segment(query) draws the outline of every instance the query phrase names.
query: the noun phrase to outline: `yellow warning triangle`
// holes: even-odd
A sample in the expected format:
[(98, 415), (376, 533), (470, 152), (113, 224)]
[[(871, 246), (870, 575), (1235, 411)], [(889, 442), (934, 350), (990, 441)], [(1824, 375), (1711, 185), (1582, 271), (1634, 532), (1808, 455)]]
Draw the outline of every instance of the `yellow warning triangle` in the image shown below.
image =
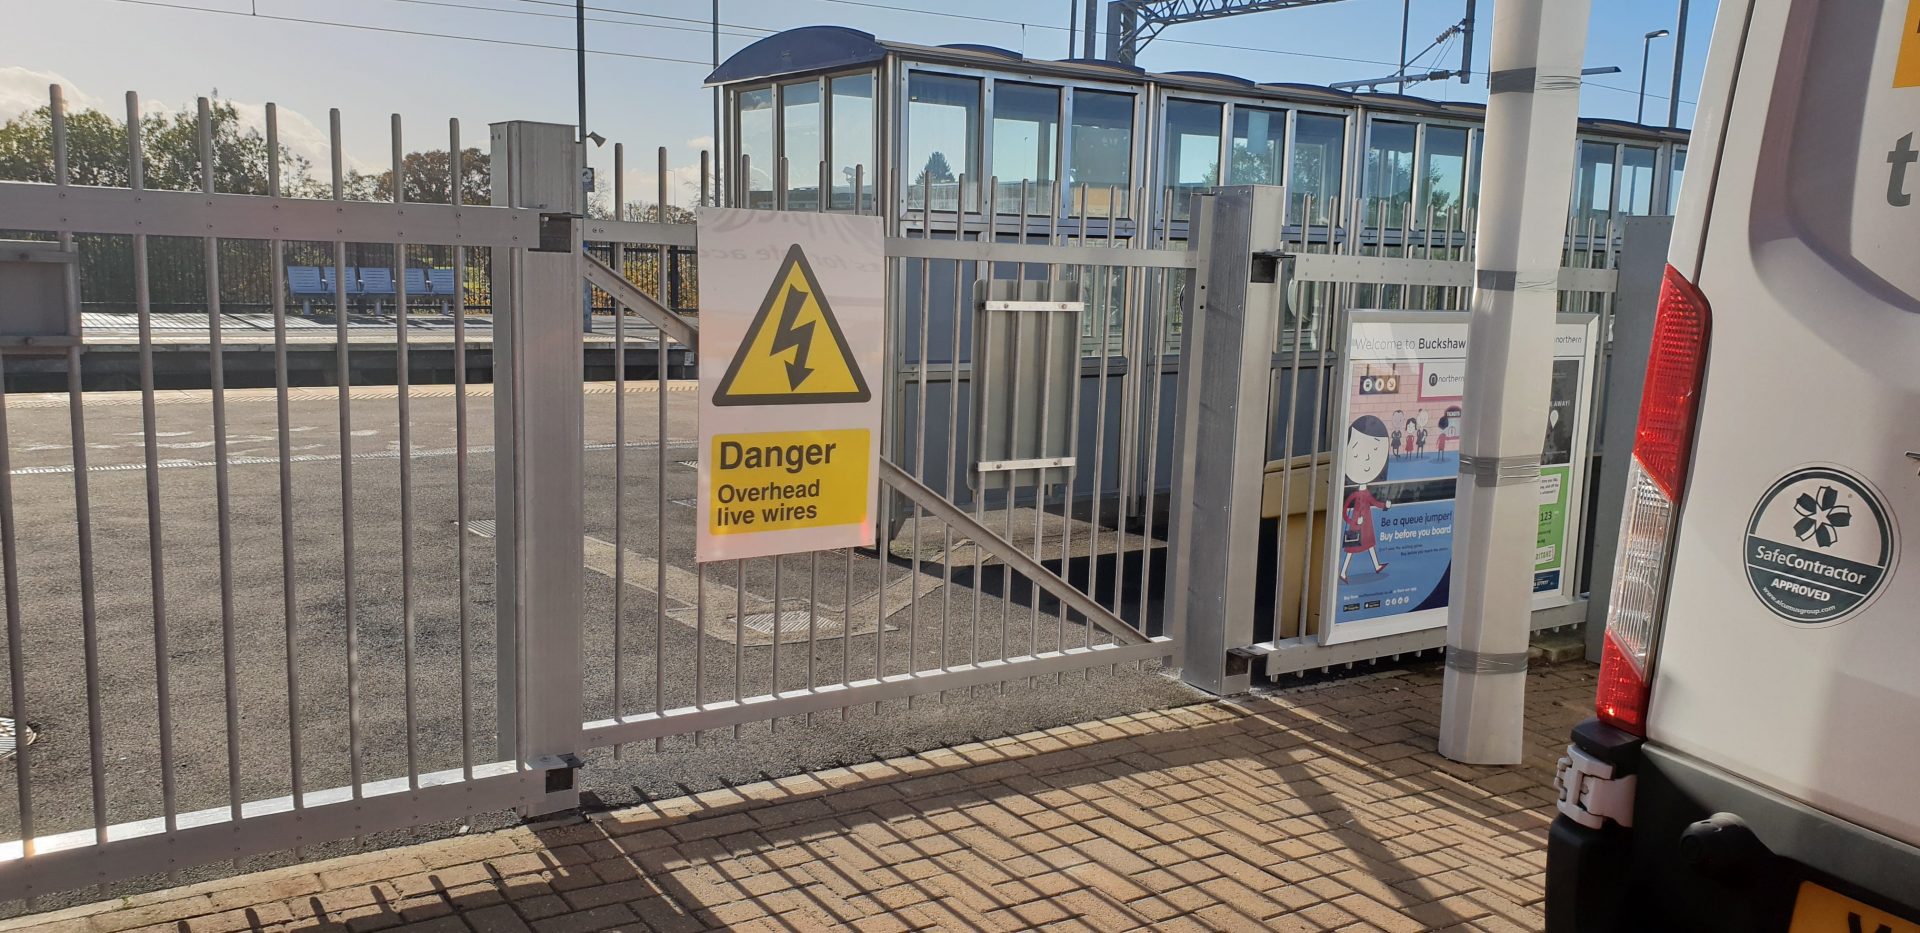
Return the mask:
[(867, 402), (871, 392), (799, 244), (792, 245), (717, 389), (712, 403), (721, 406)]

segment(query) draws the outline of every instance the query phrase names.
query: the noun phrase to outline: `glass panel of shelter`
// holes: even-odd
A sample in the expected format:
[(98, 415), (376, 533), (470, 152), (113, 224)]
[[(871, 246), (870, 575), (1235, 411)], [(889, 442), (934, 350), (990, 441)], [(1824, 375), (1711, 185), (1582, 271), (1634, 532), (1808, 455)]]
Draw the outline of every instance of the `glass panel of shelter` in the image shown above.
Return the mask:
[[(907, 184), (906, 201), (909, 208), (952, 212), (964, 205), (971, 211), (976, 204), (971, 191), (978, 185), (981, 97), (982, 81), (975, 78), (916, 70), (908, 72), (905, 117), (905, 157), (899, 177)], [(964, 174), (968, 190), (962, 193), (959, 180)]]
[(775, 138), (775, 93), (772, 86), (738, 91), (735, 124), (740, 153), (747, 161), (746, 175), (736, 185), (744, 199), (743, 207), (771, 210), (774, 206), (774, 170), (777, 165)]
[(780, 84), (781, 155), (786, 176), (784, 194), (780, 206), (790, 210), (813, 211), (819, 210), (822, 182), (820, 175), (823, 157), (821, 84), (818, 78)]
[[(836, 211), (855, 211), (865, 214), (874, 213), (877, 177), (879, 173), (876, 154), (876, 80), (873, 72), (864, 72), (829, 77), (829, 165), (833, 195), (828, 209)], [(860, 183), (860, 191), (856, 193), (853, 189), (857, 176)]]

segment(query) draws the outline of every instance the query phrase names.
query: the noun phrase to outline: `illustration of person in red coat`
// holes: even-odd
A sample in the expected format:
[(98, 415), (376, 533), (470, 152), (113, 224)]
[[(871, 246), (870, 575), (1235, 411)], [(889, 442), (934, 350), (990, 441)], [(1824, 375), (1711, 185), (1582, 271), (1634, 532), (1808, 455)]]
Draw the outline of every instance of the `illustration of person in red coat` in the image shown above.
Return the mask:
[(1390, 503), (1375, 496), (1368, 486), (1384, 476), (1391, 450), (1387, 427), (1377, 416), (1363, 415), (1351, 422), (1347, 438), (1343, 469), (1349, 486), (1342, 506), (1343, 535), (1342, 544), (1344, 552), (1339, 578), (1342, 584), (1349, 582), (1347, 574), (1355, 554), (1364, 552), (1370, 557), (1376, 574), (1383, 572), (1389, 564), (1380, 560), (1377, 551), (1377, 534), (1373, 514), (1374, 509), (1388, 509)]

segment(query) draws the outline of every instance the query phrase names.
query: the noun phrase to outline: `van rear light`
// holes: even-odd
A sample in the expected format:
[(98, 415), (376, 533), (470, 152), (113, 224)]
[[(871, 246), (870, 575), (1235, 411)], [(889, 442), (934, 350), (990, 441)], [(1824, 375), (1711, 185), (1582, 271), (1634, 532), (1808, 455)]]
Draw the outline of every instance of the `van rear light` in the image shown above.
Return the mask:
[(1634, 453), (1670, 501), (1678, 500), (1691, 450), (1700, 381), (1706, 350), (1710, 313), (1703, 295), (1669, 264), (1664, 275), (1641, 400)]
[(1602, 721), (1637, 735), (1645, 736), (1651, 665), (1664, 610), (1676, 509), (1690, 456), (1710, 322), (1710, 309), (1699, 291), (1669, 265), (1663, 281), (1629, 473), (1626, 504), (1611, 591), (1595, 710)]

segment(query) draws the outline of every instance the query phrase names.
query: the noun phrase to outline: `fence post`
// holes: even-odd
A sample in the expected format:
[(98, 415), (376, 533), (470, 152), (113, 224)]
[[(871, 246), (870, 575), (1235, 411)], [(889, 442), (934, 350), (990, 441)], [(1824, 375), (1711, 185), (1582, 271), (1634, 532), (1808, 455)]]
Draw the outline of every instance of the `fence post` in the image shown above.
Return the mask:
[(1189, 685), (1220, 695), (1242, 692), (1250, 687), (1249, 654), (1238, 651), (1252, 644), (1259, 574), (1262, 487), (1269, 442), (1269, 399), (1275, 339), (1290, 264), (1282, 257), (1284, 188), (1267, 186), (1226, 188), (1195, 198), (1193, 248), (1199, 261), (1186, 294), (1176, 429), (1170, 547), (1172, 619), (1170, 629), (1181, 648), (1182, 677)]
[[(545, 237), (531, 226), (519, 237), (525, 245), (507, 250), (507, 262), (494, 261), (494, 371), (499, 755), (547, 773), (546, 796), (529, 800), (522, 813), (529, 816), (577, 806), (573, 776), (583, 717), (581, 678), (584, 556), (583, 479), (583, 336), (577, 316), (582, 280), (579, 258), (580, 228), (577, 216), (579, 148), (571, 125), (514, 121), (491, 125), (494, 204), (543, 211), (542, 226), (563, 225), (562, 236)], [(553, 251), (541, 251), (542, 240), (552, 240)]]
[(1598, 663), (1613, 581), (1619, 526), (1608, 517), (1624, 516), (1628, 465), (1634, 442), (1640, 398), (1652, 337), (1653, 324), (1673, 225), (1672, 216), (1631, 217), (1625, 222), (1613, 307), (1610, 356), (1606, 358), (1600, 408), (1604, 427), (1599, 446), (1600, 468), (1594, 505), (1587, 511), (1594, 526), (1585, 637), (1587, 658)]

